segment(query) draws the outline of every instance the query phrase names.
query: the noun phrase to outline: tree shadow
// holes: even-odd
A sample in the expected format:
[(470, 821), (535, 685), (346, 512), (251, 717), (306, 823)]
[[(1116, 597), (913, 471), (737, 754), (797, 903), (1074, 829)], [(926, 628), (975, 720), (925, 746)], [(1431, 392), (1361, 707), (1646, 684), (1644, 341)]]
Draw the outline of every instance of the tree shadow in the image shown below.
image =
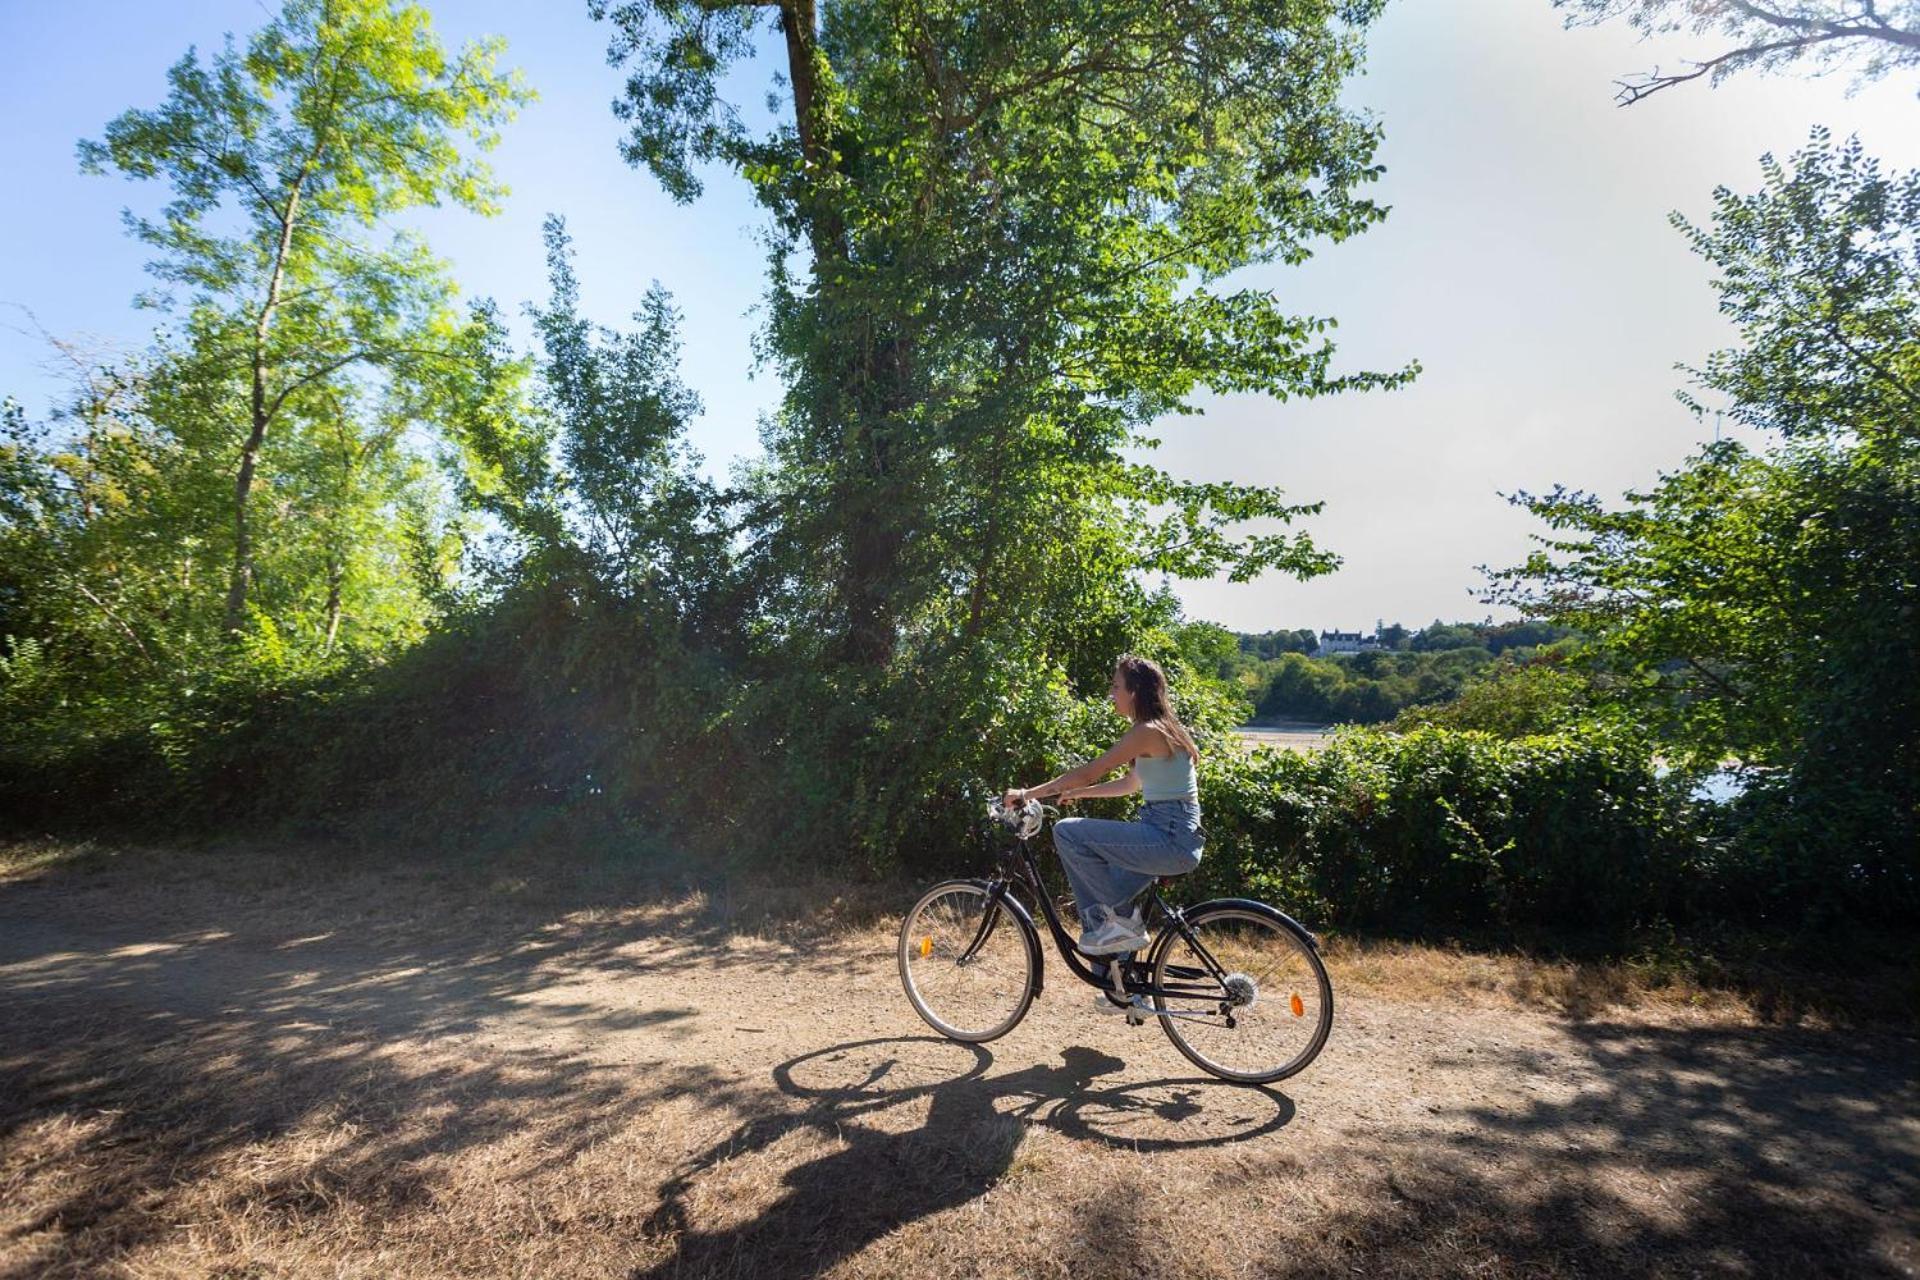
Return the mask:
[(1476, 1052), (1473, 1069), (1517, 1077), (1544, 1093), (1521, 1104), (1435, 1107), (1448, 1132), (1355, 1147), (1354, 1156), (1381, 1179), (1376, 1194), (1346, 1196), (1326, 1231), (1379, 1273), (1414, 1276), (1458, 1274), (1461, 1240), (1514, 1274), (1911, 1277), (1920, 1249), (1920, 1121), (1916, 1121), (1915, 1044), (1909, 1036), (1843, 1038), (1756, 1027), (1585, 1022), (1566, 1026), (1579, 1050), (1570, 1057), (1514, 1048)]
[[(91, 896), (0, 884), (0, 1147), (21, 1179), (0, 1175), (10, 1203), (0, 1208), (0, 1280), (106, 1274), (179, 1228), (179, 1205), (230, 1192), (235, 1214), (291, 1223), (346, 1204), (377, 1214), (422, 1205), (446, 1160), (492, 1143), (517, 1143), (516, 1176), (531, 1176), (632, 1129), (661, 1101), (692, 1096), (718, 1109), (753, 1106), (733, 1074), (697, 1063), (671, 1062), (653, 1046), (687, 1033), (697, 1009), (674, 997), (640, 1007), (566, 994), (569, 981), (659, 966), (804, 971), (823, 962), (773, 946), (741, 954), (721, 924), (668, 903), (645, 915), (496, 923), (463, 940), (455, 927), (403, 927), (372, 904), (364, 915), (321, 893), (320, 909), (247, 911), (234, 893), (185, 893), (166, 915), (88, 917)], [(612, 1037), (633, 1046), (642, 1070), (617, 1069), (542, 1041), (591, 1043)], [(505, 1046), (467, 1039), (509, 1020), (522, 1034)], [(261, 1170), (235, 1178), (235, 1157), (260, 1152)]]
[[(696, 1027), (694, 999), (673, 992), (639, 1007), (568, 985), (587, 973), (618, 976), (683, 966), (788, 978), (797, 992), (846, 976), (847, 951), (749, 945), (697, 908), (418, 922), (371, 890), (365, 900), (293, 885), (314, 900), (289, 908), (265, 885), (251, 910), (235, 890), (180, 894), (161, 920), (88, 914), (106, 899), (0, 885), (0, 1277), (93, 1276), (129, 1269), (179, 1229), (186, 1214), (228, 1212), (257, 1225), (262, 1240), (290, 1239), (303, 1222), (422, 1220), (463, 1212), (441, 1180), (458, 1157), (500, 1143), (512, 1159), (469, 1162), (527, 1180), (527, 1195), (550, 1199), (597, 1145), (643, 1148), (614, 1211), (559, 1247), (610, 1243), (638, 1276), (739, 1273), (816, 1276), (894, 1232), (1032, 1174), (1034, 1127), (1167, 1166), (1122, 1159), (1093, 1164), (1040, 1194), (1064, 1196), (1088, 1239), (1124, 1241), (1184, 1207), (1152, 1197), (1177, 1172), (1231, 1206), (1251, 1183), (1300, 1207), (1289, 1214), (1237, 1218), (1218, 1256), (1194, 1269), (1299, 1274), (1908, 1275), (1920, 1264), (1920, 1109), (1912, 1037), (1781, 1031), (1719, 1024), (1529, 1023), (1517, 1044), (1442, 1039), (1370, 1065), (1336, 1047), (1311, 1074), (1320, 1132), (1338, 1132), (1337, 1148), (1312, 1143), (1287, 1094), (1197, 1078), (1125, 1082), (1120, 1059), (1088, 1048), (996, 1076), (987, 1050), (925, 1035), (840, 1042), (772, 1065), (769, 1077), (671, 1060), (670, 1040)], [(618, 1042), (631, 1052), (618, 1067), (553, 1048), (547, 1038)], [(1437, 1082), (1432, 1100), (1369, 1124), (1363, 1095), (1426, 1102), (1412, 1068)], [(533, 1032), (503, 1049), (463, 1039), (507, 1020)], [(659, 1143), (700, 1152), (678, 1167), (662, 1167)], [(1242, 1144), (1209, 1168), (1181, 1157)]]
[[(779, 1090), (805, 1104), (795, 1112), (751, 1118), (693, 1160), (662, 1189), (663, 1203), (647, 1224), (649, 1233), (676, 1237), (674, 1252), (632, 1278), (733, 1273), (744, 1267), (757, 1275), (816, 1276), (898, 1228), (980, 1197), (1009, 1172), (1028, 1124), (1044, 1125), (1077, 1139), (1140, 1152), (1218, 1146), (1272, 1134), (1293, 1119), (1294, 1103), (1278, 1090), (1227, 1085), (1212, 1079), (1163, 1080), (1097, 1087), (1101, 1078), (1125, 1070), (1124, 1060), (1087, 1047), (1067, 1047), (1059, 1065), (1039, 1064), (994, 1077), (986, 1074), (994, 1059), (987, 1049), (928, 1036), (850, 1041), (784, 1061), (772, 1073)], [(780, 1198), (743, 1223), (713, 1231), (694, 1231), (686, 1204), (698, 1181), (722, 1162), (765, 1150), (803, 1130), (836, 1144), (837, 1150), (787, 1170)], [(1165, 1126), (1156, 1136), (1132, 1131), (1144, 1117)], [(1194, 1123), (1212, 1112), (1222, 1123), (1210, 1128)], [(929, 1065), (929, 1052), (946, 1060)]]

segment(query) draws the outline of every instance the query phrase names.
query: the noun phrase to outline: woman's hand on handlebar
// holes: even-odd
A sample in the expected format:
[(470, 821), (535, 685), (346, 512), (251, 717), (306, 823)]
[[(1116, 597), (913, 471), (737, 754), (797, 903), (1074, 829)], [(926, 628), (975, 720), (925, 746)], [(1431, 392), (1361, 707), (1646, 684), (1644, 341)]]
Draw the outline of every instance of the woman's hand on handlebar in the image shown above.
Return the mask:
[[(1002, 807), (1009, 810), (1024, 808), (1029, 801), (1042, 803), (1034, 793), (1039, 788), (1025, 789), (1014, 788), (1006, 791), (1001, 800)], [(1054, 798), (1060, 806), (1076, 802), (1080, 798), (1073, 790), (1062, 790)]]

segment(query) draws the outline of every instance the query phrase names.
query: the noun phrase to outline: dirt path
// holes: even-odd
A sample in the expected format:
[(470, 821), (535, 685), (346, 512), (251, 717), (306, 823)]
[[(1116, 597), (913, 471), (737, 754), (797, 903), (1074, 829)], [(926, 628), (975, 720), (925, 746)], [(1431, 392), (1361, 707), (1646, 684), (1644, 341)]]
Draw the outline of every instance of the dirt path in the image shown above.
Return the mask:
[(709, 900), (627, 906), (444, 904), (418, 881), (359, 874), (326, 887), (178, 877), (133, 893), (121, 875), (0, 883), (0, 1276), (523, 1276), (1754, 1275), (1912, 1276), (1920, 1262), (1920, 1139), (1913, 1042), (1906, 1037), (1791, 1033), (1704, 1019), (1567, 1021), (1463, 999), (1449, 1005), (1344, 999), (1329, 1048), (1309, 1071), (1273, 1090), (1234, 1088), (1198, 1076), (1155, 1027), (1130, 1028), (1091, 1012), (1085, 989), (1058, 979), (1012, 1035), (979, 1049), (930, 1038), (900, 995), (886, 924), (783, 939), (731, 930)]

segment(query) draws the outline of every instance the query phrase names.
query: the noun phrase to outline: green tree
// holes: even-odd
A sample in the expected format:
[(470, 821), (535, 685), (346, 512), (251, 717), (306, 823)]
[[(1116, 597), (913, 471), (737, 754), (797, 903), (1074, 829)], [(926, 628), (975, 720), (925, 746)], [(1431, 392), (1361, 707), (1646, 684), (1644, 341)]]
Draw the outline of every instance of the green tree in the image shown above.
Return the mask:
[(559, 423), (537, 400), (536, 357), (518, 351), (494, 301), (482, 298), (471, 304), (468, 323), (457, 334), (458, 357), (448, 366), (458, 376), (445, 384), (448, 394), (441, 424), (453, 448), (445, 459), (462, 509), (491, 518), (492, 530), (467, 528), (463, 560), (477, 579), (472, 595), (486, 600), (516, 582), (543, 581), (574, 554), (565, 513), (565, 484), (554, 458)]
[[(174, 197), (158, 218), (128, 216), (133, 232), (160, 252), (150, 270), (186, 297), (151, 292), (143, 301), (185, 309), (185, 330), (209, 381), (225, 379), (232, 401), (231, 554), (223, 616), (226, 632), (237, 635), (246, 623), (258, 559), (252, 501), (269, 434), (294, 415), (340, 430), (341, 380), (356, 371), (446, 358), (451, 348), (450, 282), (418, 238), (396, 233), (383, 247), (369, 237), (386, 216), (412, 206), (451, 201), (478, 212), (492, 212), (501, 190), (474, 152), (494, 145), (497, 126), (531, 96), (515, 75), (497, 71), (498, 41), (471, 44), (451, 58), (432, 32), (426, 10), (385, 0), (293, 0), (239, 52), (231, 41), (207, 64), (191, 51), (169, 71), (169, 98), (157, 109), (128, 111), (78, 148), (83, 169), (166, 181)], [(364, 439), (348, 449), (367, 455)]]
[(1177, 643), (1183, 660), (1192, 669), (1216, 675), (1221, 674), (1239, 653), (1238, 640), (1234, 633), (1225, 627), (1209, 622), (1196, 621), (1183, 624), (1177, 631)]
[[(821, 576), (838, 655), (868, 667), (889, 661), (903, 629), (955, 604), (969, 632), (1052, 608), (1043, 583), (1062, 583), (1082, 606), (1096, 588), (1069, 567), (1034, 562), (1041, 547), (1071, 545), (1092, 576), (1138, 567), (1187, 575), (1325, 570), (1331, 562), (1299, 536), (1226, 537), (1223, 525), (1302, 513), (1265, 488), (1179, 482), (1122, 454), (1147, 422), (1177, 410), (1194, 387), (1306, 395), (1399, 382), (1412, 374), (1327, 376), (1331, 344), (1310, 344), (1330, 321), (1288, 316), (1270, 294), (1205, 287), (1235, 267), (1282, 256), (1298, 262), (1310, 234), (1344, 238), (1384, 214), (1351, 190), (1368, 179), (1376, 130), (1333, 103), (1333, 88), (1359, 61), (1358, 32), (1376, 6), (1310, 6), (1310, 11), (1146, 5), (814, 5), (795, 0), (775, 5), (592, 4), (616, 28), (613, 56), (633, 68), (621, 114), (633, 124), (626, 151), (682, 199), (698, 193), (693, 163), (717, 159), (738, 168), (774, 215), (774, 293), (766, 347), (791, 389), (767, 439), (773, 463), (756, 492), (754, 519), (797, 559), (774, 572)], [(754, 138), (719, 92), (722, 77), (768, 21), (783, 35), (793, 115), (777, 133)], [(1171, 513), (1154, 521), (1138, 513), (1157, 502)]]
[[(682, 200), (699, 194), (698, 165), (717, 161), (740, 174), (769, 213), (770, 292), (761, 350), (787, 388), (763, 434), (768, 456), (736, 485), (749, 585), (773, 669), (815, 682), (827, 705), (811, 731), (766, 732), (820, 742), (852, 806), (898, 788), (896, 805), (922, 808), (935, 774), (1007, 770), (981, 751), (980, 724), (1065, 677), (1068, 687), (1095, 694), (1119, 651), (1156, 645), (1177, 660), (1170, 615), (1139, 579), (1327, 572), (1336, 560), (1285, 524), (1316, 509), (1263, 486), (1178, 479), (1142, 459), (1154, 421), (1184, 412), (1198, 388), (1300, 397), (1403, 384), (1418, 372), (1333, 374), (1329, 318), (1291, 315), (1271, 291), (1221, 286), (1229, 272), (1259, 262), (1305, 260), (1312, 238), (1345, 239), (1386, 215), (1356, 191), (1374, 178), (1378, 127), (1336, 101), (1379, 4), (1172, 4), (1029, 0), (1010, 3), (591, 3), (612, 28), (611, 59), (627, 68), (625, 155)], [(724, 94), (767, 31), (779, 36), (781, 120), (762, 134)]]
[(1287, 652), (1310, 654), (1317, 648), (1317, 636), (1311, 628), (1306, 629), (1273, 631), (1239, 637), (1242, 651), (1266, 660)]
[(1584, 713), (1589, 699), (1590, 681), (1558, 660), (1515, 661), (1505, 660), (1489, 665), (1463, 681), (1455, 697), (1427, 699), (1401, 710), (1392, 724), (1400, 732), (1427, 725), (1455, 729), (1484, 731), (1507, 739), (1543, 734), (1567, 727)]
[(1484, 647), (1483, 639), (1478, 629), (1464, 624), (1447, 625), (1436, 619), (1433, 624), (1416, 633), (1409, 642), (1409, 648), (1415, 652), (1430, 652), (1473, 647)]
[[(1802, 876), (1781, 876), (1780, 886), (1884, 907), (1919, 897), (1920, 785), (1920, 411), (1920, 171), (1885, 177), (1854, 139), (1835, 147), (1819, 126), (1788, 169), (1764, 157), (1765, 190), (1748, 197), (1717, 187), (1711, 229), (1671, 216), (1718, 271), (1717, 289), (1743, 340), (1691, 371), (1698, 386), (1726, 397), (1733, 416), (1776, 437), (1758, 452), (1730, 440), (1709, 446), (1616, 509), (1579, 490), (1514, 495), (1554, 530), (1524, 564), (1492, 575), (1488, 597), (1582, 631), (1603, 699), (1657, 725), (1674, 748), (1709, 763), (1727, 754), (1780, 769), (1773, 829)], [(1699, 414), (1707, 408), (1684, 389), (1677, 395)]]
[(1257, 713), (1262, 719), (1295, 718), (1330, 722), (1337, 716), (1346, 679), (1339, 663), (1316, 661), (1298, 653), (1285, 653), (1276, 662), (1266, 689), (1258, 701)]
[(580, 316), (570, 240), (561, 218), (549, 216), (544, 228), (552, 295), (546, 308), (529, 308), (544, 353), (538, 365), (542, 407), (555, 418), (564, 505), (574, 540), (596, 576), (628, 600), (643, 595), (674, 603), (683, 612), (699, 607), (725, 560), (724, 533), (712, 520), (717, 495), (694, 472), (699, 460), (684, 443), (686, 424), (700, 412), (700, 399), (678, 379), (678, 314), (657, 282), (647, 291), (630, 334), (594, 326)]
[(1566, 628), (1535, 620), (1485, 627), (1485, 642), (1488, 649), (1497, 655), (1512, 649), (1529, 648), (1552, 644), (1573, 634)]

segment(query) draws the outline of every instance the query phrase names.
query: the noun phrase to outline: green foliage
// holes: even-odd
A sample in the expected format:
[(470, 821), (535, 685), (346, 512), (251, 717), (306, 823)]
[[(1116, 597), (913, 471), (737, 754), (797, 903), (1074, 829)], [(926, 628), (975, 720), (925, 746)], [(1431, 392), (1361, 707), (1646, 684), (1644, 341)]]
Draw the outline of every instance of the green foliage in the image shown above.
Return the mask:
[(1209, 842), (1191, 894), (1253, 890), (1314, 918), (1351, 925), (1446, 933), (1543, 928), (1623, 936), (1656, 920), (1692, 910), (1707, 883), (1683, 787), (1657, 777), (1650, 743), (1629, 733), (1597, 730), (1504, 740), (1486, 734), (1425, 727), (1403, 734), (1349, 728), (1316, 753), (1265, 750), (1215, 753), (1203, 761), (1201, 784)]
[(1502, 660), (1477, 672), (1464, 683), (1452, 701), (1412, 705), (1399, 712), (1392, 725), (1402, 731), (1426, 725), (1485, 732), (1504, 738), (1534, 736), (1565, 728), (1583, 719), (1592, 697), (1590, 678), (1568, 667), (1564, 651), (1554, 650), (1526, 662)]
[(1447, 625), (1436, 619), (1434, 624), (1424, 629), (1410, 638), (1408, 646), (1414, 652), (1435, 652), (1455, 649), (1483, 647), (1482, 636), (1477, 629), (1462, 624)]
[(313, 684), (419, 642), (452, 593), (462, 518), (428, 453), (416, 443), (450, 413), (464, 333), (449, 309), (453, 283), (416, 237), (373, 238), (391, 213), (448, 200), (488, 213), (501, 193), (478, 158), (526, 91), (496, 68), (497, 44), (473, 45), (451, 58), (433, 36), (424, 9), (377, 0), (293, 0), (238, 50), (232, 40), (208, 63), (191, 52), (171, 69), (165, 103), (123, 113), (79, 150), (83, 169), (166, 183), (172, 198), (156, 216), (126, 215), (130, 230), (158, 252), (150, 267), (161, 287), (139, 299), (173, 317), (145, 352), (99, 354), (51, 339), (72, 372), (72, 394), (44, 421), (9, 403), (0, 457), (0, 641), (12, 656), (0, 681), (0, 760), (30, 768), (91, 757), (178, 763), (196, 755), (195, 737), (230, 722), (200, 708)]
[[(8, 401), (0, 430), (0, 807), (17, 818), (115, 817), (192, 829), (240, 826), (466, 846), (493, 840), (689, 851), (712, 862), (944, 870), (970, 857), (987, 793), (1091, 758), (1122, 732), (1102, 692), (1117, 653), (1156, 657), (1200, 743), (1209, 855), (1184, 892), (1256, 892), (1337, 922), (1430, 931), (1631, 931), (1700, 913), (1775, 921), (1915, 909), (1916, 515), (1914, 245), (1920, 178), (1884, 180), (1857, 149), (1812, 148), (1756, 198), (1717, 192), (1716, 230), (1692, 232), (1745, 339), (1697, 376), (1783, 444), (1760, 453), (1719, 445), (1615, 512), (1582, 493), (1522, 497), (1559, 535), (1498, 585), (1533, 621), (1380, 628), (1381, 651), (1317, 660), (1311, 631), (1246, 637), (1184, 618), (1162, 578), (1326, 573), (1337, 560), (1288, 524), (1319, 509), (1264, 486), (1170, 476), (1145, 458), (1199, 388), (1307, 397), (1402, 385), (1418, 372), (1333, 374), (1330, 318), (1288, 316), (1273, 293), (1224, 288), (1229, 273), (1360, 232), (1386, 213), (1363, 197), (1379, 129), (1337, 103), (1378, 3), (1081, 3), (598, 3), (629, 81), (627, 158), (690, 200), (701, 164), (730, 166), (768, 210), (769, 302), (759, 348), (787, 388), (758, 459), (719, 491), (698, 478), (684, 432), (700, 401), (678, 378), (678, 315), (656, 285), (623, 332), (584, 320), (563, 222), (546, 223), (551, 296), (530, 310), (538, 349), (518, 352), (490, 301), (456, 314), (452, 282), (416, 239), (374, 239), (387, 214), (446, 199), (485, 213), (500, 195), (478, 155), (526, 94), (488, 43), (446, 55), (419, 8), (381, 0), (294, 0), (241, 50), (176, 64), (163, 106), (118, 117), (82, 162), (170, 184), (172, 203), (131, 226), (152, 247), (174, 327), (137, 357), (76, 360), (74, 395), (44, 423)], [(720, 90), (778, 23), (793, 117), (755, 137)], [(1319, 754), (1241, 753), (1226, 735), (1254, 712), (1401, 725), (1403, 735), (1348, 729)], [(1704, 811), (1684, 799), (1689, 770), (1732, 752), (1776, 768), (1732, 808)]]
[(1287, 653), (1260, 669), (1256, 716), (1265, 719), (1289, 718), (1329, 723), (1371, 724), (1388, 720), (1408, 706), (1452, 699), (1472, 674), (1494, 660), (1483, 648), (1465, 648), (1436, 653), (1364, 653), (1317, 660), (1297, 653)]
[[(642, 609), (612, 592), (560, 578), (515, 584), (497, 598), (448, 615), (423, 642), (385, 662), (359, 661), (304, 675), (259, 677), (265, 666), (238, 667), (209, 685), (148, 700), (148, 722), (116, 734), (98, 732), (58, 753), (48, 740), (1, 742), (0, 807), (22, 821), (80, 812), (156, 830), (252, 829), (446, 848), (519, 839), (587, 841), (606, 848), (671, 845), (716, 864), (935, 869), (971, 859), (991, 780), (1047, 774), (1103, 751), (1124, 728), (1104, 697), (1079, 697), (1058, 668), (1035, 680), (1018, 652), (966, 682), (896, 683), (879, 715), (851, 702), (832, 669), (774, 668), (749, 681), (725, 652), (689, 643), (671, 608)], [(1244, 704), (1179, 664), (1182, 624), (1171, 619), (1142, 646), (1168, 662), (1181, 708), (1205, 744), (1215, 743), (1245, 716)], [(890, 739), (948, 717), (971, 732), (940, 735), (916, 757), (918, 772), (890, 771), (862, 781), (832, 744), (851, 729)], [(28, 645), (0, 667), (28, 687), (38, 655)]]
[(1237, 636), (1238, 650), (1213, 653), (1217, 675), (1244, 693), (1256, 705), (1256, 716), (1264, 720), (1293, 719), (1332, 723), (1382, 723), (1412, 708), (1437, 706), (1452, 700), (1488, 670), (1494, 657), (1504, 653), (1524, 662), (1535, 648), (1567, 637), (1568, 629), (1538, 622), (1446, 624), (1438, 619), (1416, 633), (1401, 626), (1381, 627), (1379, 635), (1398, 642), (1358, 654), (1318, 655), (1318, 636), (1310, 629)]
[[(1149, 3), (898, 4), (596, 3), (589, 10), (611, 25), (610, 57), (631, 74), (618, 114), (632, 126), (625, 154), (681, 200), (698, 194), (695, 166), (716, 161), (738, 173), (769, 212), (770, 294), (760, 352), (782, 374), (787, 394), (763, 432), (768, 454), (734, 489), (745, 546), (735, 602), (751, 622), (740, 673), (773, 707), (814, 707), (813, 731), (774, 735), (822, 761), (795, 760), (804, 841), (884, 855), (890, 838), (872, 823), (985, 763), (977, 717), (1005, 694), (1062, 679), (1076, 695), (1096, 696), (1119, 652), (1142, 646), (1169, 613), (1138, 584), (1142, 574), (1249, 579), (1271, 569), (1308, 577), (1336, 562), (1286, 523), (1318, 509), (1267, 487), (1173, 477), (1144, 459), (1154, 422), (1188, 411), (1194, 390), (1259, 391), (1285, 398), (1402, 385), (1418, 371), (1332, 373), (1329, 318), (1289, 316), (1271, 292), (1219, 288), (1226, 273), (1256, 262), (1304, 260), (1314, 236), (1345, 239), (1386, 213), (1356, 193), (1376, 176), (1377, 128), (1338, 105), (1338, 85), (1357, 68), (1374, 4), (1182, 9)], [(725, 95), (737, 64), (778, 28), (792, 117), (757, 137)], [(1007, 745), (1001, 760), (1023, 759), (1030, 737)]]
[(1820, 127), (1789, 172), (1766, 156), (1766, 190), (1747, 198), (1717, 188), (1714, 229), (1683, 228), (1717, 270), (1723, 308), (1741, 328), (1742, 345), (1713, 355), (1695, 381), (1727, 397), (1734, 417), (1781, 437), (1757, 452), (1731, 440), (1706, 447), (1618, 509), (1567, 488), (1516, 497), (1554, 531), (1523, 565), (1494, 574), (1489, 598), (1515, 604), (1588, 635), (1585, 657), (1599, 704), (1654, 729), (1675, 758), (1709, 766), (1728, 756), (1782, 772), (1754, 798), (1740, 844), (1754, 867), (1773, 867), (1776, 903), (1901, 913), (1920, 906), (1920, 481), (1920, 230), (1920, 171), (1884, 178), (1854, 139), (1835, 148)]
[[(229, 532), (202, 531), (229, 559), (222, 629), (234, 638), (258, 617), (268, 618), (297, 645), (300, 628), (286, 611), (309, 607), (305, 600), (254, 600), (256, 583), (277, 576), (267, 558), (310, 531), (325, 561), (323, 649), (337, 641), (347, 578), (372, 585), (391, 567), (346, 563), (387, 496), (363, 471), (392, 466), (402, 432), (433, 400), (436, 378), (457, 354), (449, 278), (420, 238), (396, 231), (384, 245), (371, 238), (390, 214), (450, 200), (475, 212), (494, 213), (501, 190), (475, 152), (494, 146), (498, 128), (529, 95), (515, 75), (497, 71), (498, 41), (471, 45), (449, 58), (422, 8), (386, 0), (292, 0), (239, 51), (231, 39), (208, 65), (191, 51), (168, 71), (169, 98), (156, 109), (126, 111), (78, 151), (83, 170), (167, 182), (173, 197), (157, 218), (126, 214), (131, 231), (159, 252), (148, 267), (164, 286), (141, 301), (174, 311), (182, 327), (175, 361), (192, 403), (158, 416), (162, 426), (230, 475)], [(288, 520), (291, 496), (319, 505)], [(278, 573), (303, 587), (311, 576)]]
[(1284, 630), (1253, 634), (1243, 634), (1238, 637), (1242, 654), (1262, 659), (1270, 660), (1284, 653), (1312, 654), (1318, 646), (1318, 637), (1310, 627), (1296, 630)]
[(684, 608), (697, 602), (723, 549), (699, 534), (715, 500), (710, 489), (693, 475), (699, 460), (684, 444), (685, 427), (700, 411), (700, 399), (678, 380), (678, 317), (666, 292), (654, 283), (634, 317), (640, 328), (625, 334), (590, 325), (577, 314), (578, 289), (563, 221), (551, 216), (544, 225), (553, 297), (548, 307), (530, 309), (545, 355), (539, 367), (545, 409), (557, 420), (568, 522), (593, 577), (633, 598), (675, 596)]

